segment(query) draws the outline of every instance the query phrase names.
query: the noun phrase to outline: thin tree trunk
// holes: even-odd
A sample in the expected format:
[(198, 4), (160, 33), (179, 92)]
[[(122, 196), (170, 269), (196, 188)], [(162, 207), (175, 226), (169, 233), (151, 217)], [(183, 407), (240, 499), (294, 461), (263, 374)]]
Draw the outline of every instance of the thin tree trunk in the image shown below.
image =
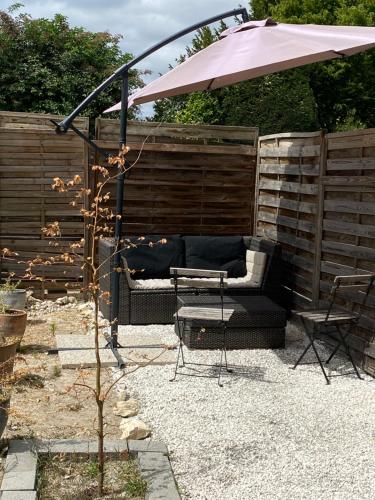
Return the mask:
[[(97, 292), (94, 295), (94, 304), (95, 308), (94, 312), (95, 316), (95, 344), (96, 366), (96, 393), (97, 411), (98, 425), (97, 429), (98, 435), (98, 492), (99, 496), (103, 496), (104, 476), (104, 435), (103, 412), (104, 402), (101, 396), (101, 362), (99, 348), (99, 326), (98, 322), (99, 306), (99, 302)], [(95, 277), (93, 281), (96, 281)]]

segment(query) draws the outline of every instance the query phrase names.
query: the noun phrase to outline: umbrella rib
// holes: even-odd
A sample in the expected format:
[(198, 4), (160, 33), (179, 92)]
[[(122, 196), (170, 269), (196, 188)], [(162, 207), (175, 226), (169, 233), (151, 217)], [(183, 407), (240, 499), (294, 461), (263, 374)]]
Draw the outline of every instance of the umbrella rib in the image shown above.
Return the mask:
[(208, 86), (207, 87), (206, 91), (207, 89), (207, 91), (210, 90), (212, 85), (215, 80), (215, 78), (212, 78)]
[(338, 55), (342, 57), (346, 57), (348, 55), (344, 53), (339, 51), (334, 50), (333, 52)]

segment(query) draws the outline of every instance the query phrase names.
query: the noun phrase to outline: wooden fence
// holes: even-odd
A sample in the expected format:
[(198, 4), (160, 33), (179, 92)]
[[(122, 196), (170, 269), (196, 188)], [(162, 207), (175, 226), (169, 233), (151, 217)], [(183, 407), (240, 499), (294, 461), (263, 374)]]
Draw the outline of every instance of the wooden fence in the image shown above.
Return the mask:
[[(0, 112), (0, 248), (6, 247), (19, 253), (19, 260), (32, 259), (40, 255), (45, 257), (56, 253), (56, 249), (50, 245), (50, 239), (42, 235), (41, 228), (50, 222), (59, 221), (64, 236), (60, 239), (62, 249), (67, 249), (69, 243), (83, 237), (83, 226), (79, 207), (74, 208), (69, 205), (70, 196), (52, 191), (51, 186), (54, 176), (71, 177), (77, 174), (84, 176), (87, 161), (85, 149), (81, 139), (71, 132), (63, 136), (56, 135), (50, 118), (59, 119), (57, 116), (37, 114)], [(57, 264), (37, 269), (37, 274), (49, 279), (45, 286), (50, 290), (63, 289), (65, 282), (73, 282), (81, 279), (82, 272), (78, 266)], [(14, 272), (18, 275), (24, 274), (25, 264), (3, 261), (1, 265), (2, 277), (9, 272)], [(74, 123), (82, 130), (88, 131), (88, 119), (80, 118)]]
[[(138, 160), (126, 177), (124, 232), (130, 234), (163, 233), (206, 234), (252, 234), (256, 161), (257, 129), (240, 127), (192, 126), (131, 122), (129, 126), (130, 161)], [(84, 226), (79, 208), (68, 205), (72, 196), (53, 192), (51, 186), (54, 177), (70, 178), (76, 174), (85, 176), (86, 185), (96, 181), (89, 165), (90, 152), (81, 139), (72, 132), (62, 136), (57, 135), (49, 119), (61, 117), (39, 114), (0, 112), (0, 248), (6, 247), (19, 253), (19, 260), (27, 260), (38, 256), (45, 257), (57, 254), (56, 250), (42, 233), (40, 228), (51, 222), (59, 221), (63, 236), (60, 240), (60, 249), (67, 249), (70, 243), (84, 236)], [(48, 279), (42, 287), (52, 295), (64, 291), (64, 283), (80, 283), (83, 278), (80, 266), (57, 264), (38, 268), (36, 273)], [(118, 152), (119, 121), (98, 119), (96, 125), (96, 136), (100, 145), (114, 153)], [(23, 274), (25, 267), (22, 263), (2, 261), (0, 269), (2, 278), (11, 272)], [(74, 122), (79, 129), (87, 131), (89, 124), (87, 118), (79, 118)], [(114, 182), (110, 188), (114, 198)], [(95, 164), (103, 159), (96, 158)]]
[[(259, 138), (257, 186), (256, 232), (281, 243), (287, 268), (284, 285), (291, 295), (295, 307), (315, 306), (326, 299), (334, 276), (365, 271), (375, 272), (375, 129), (324, 135), (319, 133), (301, 134), (283, 134)], [(364, 368), (375, 375), (375, 293), (370, 298), (362, 321), (355, 334), (350, 337), (350, 342), (362, 359)], [(360, 295), (347, 295), (344, 306), (360, 300)]]
[[(203, 126), (130, 122), (128, 129), (128, 143), (131, 149), (128, 158), (134, 165), (127, 175), (125, 184), (124, 205), (124, 234), (161, 234), (166, 235), (175, 233), (203, 235), (237, 234), (252, 235), (253, 227), (257, 129), (244, 127)], [(118, 148), (119, 121), (99, 118), (96, 123), (96, 138), (99, 145), (106, 150), (116, 152)], [(114, 182), (111, 187), (111, 192), (114, 196), (115, 187)], [(95, 162), (101, 161), (96, 157)]]

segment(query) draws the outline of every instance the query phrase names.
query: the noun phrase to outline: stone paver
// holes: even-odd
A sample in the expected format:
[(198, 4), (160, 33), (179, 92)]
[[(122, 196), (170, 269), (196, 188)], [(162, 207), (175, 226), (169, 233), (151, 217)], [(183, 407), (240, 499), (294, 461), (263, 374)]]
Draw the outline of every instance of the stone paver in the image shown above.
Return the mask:
[[(128, 347), (118, 349), (119, 358), (129, 365), (146, 364), (152, 359), (157, 358), (150, 364), (160, 365), (171, 364), (175, 363), (176, 357), (176, 351), (168, 349), (163, 352), (164, 348), (158, 347), (158, 343), (149, 337), (135, 336), (124, 334), (119, 335), (119, 343), (123, 346)], [(60, 361), (62, 368), (88, 368), (96, 366), (96, 361), (94, 347), (94, 335), (56, 335), (56, 344)], [(107, 367), (118, 366), (118, 360), (110, 349), (103, 349), (107, 342), (105, 338), (101, 336), (99, 343), (101, 348), (100, 353), (103, 367)]]
[[(64, 440), (12, 440), (10, 443), (5, 467), (5, 471), (0, 494), (0, 500), (33, 500), (37, 498), (34, 489), (36, 480), (37, 460), (37, 453), (66, 454), (84, 455), (97, 453), (97, 442), (68, 439)], [(177, 490), (169, 460), (167, 447), (162, 443), (146, 441), (131, 441), (118, 440), (105, 442), (105, 450), (107, 454), (111, 455), (120, 453), (128, 449), (133, 453), (137, 454), (140, 466), (141, 474), (148, 483), (148, 492), (145, 499), (152, 500), (179, 500), (180, 496)]]
[(33, 490), (35, 486), (37, 465), (37, 454), (33, 451), (34, 445), (31, 440), (12, 440), (10, 443), (6, 461), (3, 480), (1, 486), (1, 490), (6, 491), (12, 491)]
[(0, 496), (1, 500), (37, 500), (36, 491), (23, 491), (17, 490), (19, 491), (4, 491), (0, 493)]
[(144, 471), (141, 468), (141, 473), (142, 477), (146, 480), (148, 484), (148, 488), (146, 496), (146, 500), (180, 500), (180, 496), (177, 489), (171, 469), (169, 470), (162, 470), (156, 469)]
[[(129, 366), (141, 364), (164, 365), (175, 364), (176, 360), (177, 352), (176, 350), (166, 350), (162, 353), (163, 349), (159, 348), (129, 348), (121, 349), (121, 347), (118, 351), (121, 357), (124, 361)], [(150, 362), (153, 358), (153, 360), (150, 364)]]
[[(59, 351), (67, 349), (67, 350), (71, 350), (75, 349), (79, 350), (86, 349), (94, 349), (95, 346), (94, 341), (94, 336), (89, 334), (85, 335), (56, 335), (55, 339), (56, 343), (56, 347)], [(104, 336), (100, 336), (99, 340), (99, 344), (102, 349), (105, 346), (107, 342)]]
[[(66, 453), (89, 454), (93, 454), (97, 453), (97, 441), (88, 441), (69, 439), (63, 439), (65, 440), (36, 441), (36, 446), (39, 453), (63, 454)], [(111, 441), (105, 440), (105, 450), (107, 454), (113, 454), (120, 453), (127, 450), (129, 446), (129, 451), (133, 453), (146, 452), (150, 452), (160, 454), (167, 454), (168, 450), (165, 444), (159, 442), (147, 441), (139, 441), (129, 440), (128, 443), (124, 440), (117, 440)]]
[(140, 466), (143, 470), (170, 470), (170, 463), (168, 457), (164, 454), (152, 452), (139, 452), (138, 455)]
[[(96, 360), (95, 353), (94, 349), (78, 349), (74, 348), (76, 349), (70, 350), (66, 349), (58, 352), (60, 362), (62, 368), (70, 369), (83, 368), (91, 368), (96, 366)], [(100, 354), (101, 359), (101, 363), (103, 367), (110, 367), (117, 366), (118, 362), (110, 349), (101, 349)]]

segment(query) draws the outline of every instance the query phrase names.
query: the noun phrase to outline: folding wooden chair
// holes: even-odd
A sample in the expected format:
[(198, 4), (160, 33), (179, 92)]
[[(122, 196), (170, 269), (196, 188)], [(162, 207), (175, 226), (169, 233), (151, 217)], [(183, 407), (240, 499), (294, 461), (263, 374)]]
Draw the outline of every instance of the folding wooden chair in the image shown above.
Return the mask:
[[(337, 343), (335, 347), (325, 363), (328, 364), (342, 346), (351, 362), (355, 373), (360, 380), (361, 378), (347, 343), (347, 337), (358, 323), (362, 314), (362, 310), (366, 303), (371, 289), (374, 285), (375, 278), (375, 274), (362, 274), (364, 275), (340, 276), (335, 277), (333, 285), (331, 289), (328, 308), (324, 309), (320, 309), (296, 313), (301, 319), (310, 342), (308, 344), (292, 369), (294, 369), (298, 366), (311, 347), (314, 352), (327, 383), (330, 384), (329, 376), (325, 371), (323, 363), (316, 348), (315, 343), (317, 334), (325, 334), (333, 339), (331, 332), (327, 331), (327, 327), (334, 327), (339, 337), (334, 339)], [(352, 293), (362, 293), (358, 296), (361, 300), (357, 301), (359, 310), (355, 311), (356, 304), (353, 300), (350, 312), (335, 306), (335, 300), (341, 293), (345, 294), (349, 292)]]
[[(227, 286), (224, 280), (227, 276), (227, 271), (220, 271), (178, 268), (171, 268), (172, 282), (174, 284), (176, 300), (176, 312), (174, 316), (176, 322), (179, 339), (179, 345), (177, 358), (174, 375), (171, 381), (176, 379), (177, 374), (191, 376), (213, 378), (218, 378), (218, 384), (222, 388), (221, 377), (224, 357), (226, 372), (233, 372), (228, 368), (226, 346), (226, 332), (227, 324), (235, 309), (224, 309), (224, 288)], [(186, 322), (191, 320), (202, 322), (202, 326), (205, 325), (216, 326), (215, 333), (210, 332), (210, 335), (215, 334), (222, 335), (222, 344), (218, 376), (184, 372), (178, 370), (189, 365), (211, 367), (216, 367), (216, 365), (186, 362), (184, 355), (183, 333), (185, 328)], [(210, 289), (211, 288), (220, 288), (221, 307), (206, 307), (202, 299), (202, 306), (184, 306), (179, 308), (178, 297), (179, 287), (200, 288)], [(181, 355), (182, 365), (179, 364)]]

